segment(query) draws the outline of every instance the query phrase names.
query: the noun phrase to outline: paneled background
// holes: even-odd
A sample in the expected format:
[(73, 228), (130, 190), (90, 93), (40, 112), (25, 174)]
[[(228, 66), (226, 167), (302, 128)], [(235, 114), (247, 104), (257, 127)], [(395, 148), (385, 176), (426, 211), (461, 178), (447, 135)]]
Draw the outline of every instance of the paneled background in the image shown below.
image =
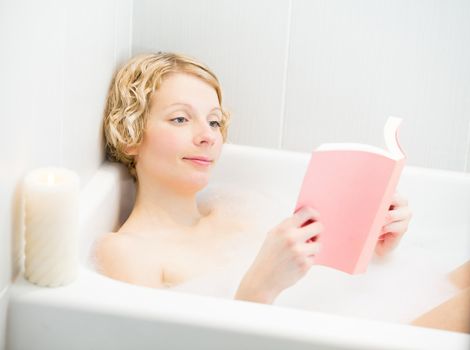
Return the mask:
[(134, 19), (132, 43), (134, 53), (162, 50), (188, 53), (207, 63), (218, 75), (223, 85), (227, 107), (233, 112), (233, 121), (229, 139), (233, 142), (272, 148), (309, 151), (323, 142), (359, 142), (382, 146), (384, 123), (390, 114), (404, 119), (400, 132), (403, 147), (408, 156), (408, 164), (460, 171), (470, 171), (470, 63), (470, 2), (465, 0), (365, 0), (361, 1), (323, 0), (247, 0), (163, 1), (141, 0), (134, 3)]
[(100, 126), (106, 91), (114, 69), (133, 54), (150, 51), (176, 51), (195, 56), (210, 66), (220, 78), (223, 87), (226, 107), (233, 113), (228, 142), (308, 152), (323, 142), (359, 142), (382, 146), (382, 128), (388, 115), (403, 117), (401, 140), (410, 165), (470, 172), (470, 2), (466, 0), (271, 0), (134, 0), (66, 1), (0, 0), (0, 119), (2, 126), (0, 184), (0, 349), (3, 343), (5, 311), (9, 284), (19, 270), (22, 226), (20, 211), (21, 181), (25, 174), (34, 168), (47, 165), (66, 166), (79, 173), (83, 187), (104, 159)]
[(2, 128), (0, 164), (0, 349), (4, 348), (5, 320), (9, 285), (20, 269), (22, 244), (20, 237), (23, 230), (20, 208), (21, 200), (21, 179), (32, 169), (48, 165), (69, 167), (79, 173), (83, 186), (103, 161), (102, 141), (100, 127), (104, 102), (110, 80), (116, 65), (126, 60), (131, 54), (132, 0), (69, 1), (49, 0), (38, 1), (28, 0), (0, 1), (0, 119)]

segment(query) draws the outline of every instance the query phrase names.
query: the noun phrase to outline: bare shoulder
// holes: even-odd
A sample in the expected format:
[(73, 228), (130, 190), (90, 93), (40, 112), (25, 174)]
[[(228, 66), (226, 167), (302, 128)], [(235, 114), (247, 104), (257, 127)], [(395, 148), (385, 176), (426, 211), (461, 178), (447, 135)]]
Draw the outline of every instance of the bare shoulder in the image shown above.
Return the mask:
[(126, 265), (129, 269), (129, 261), (132, 261), (131, 257), (133, 254), (132, 243), (127, 236), (111, 232), (102, 236), (95, 242), (93, 250), (96, 264), (100, 271), (109, 276), (114, 275), (117, 271), (121, 271)]
[(109, 277), (133, 284), (143, 285), (153, 287), (162, 287), (162, 266), (154, 259), (151, 264), (145, 258), (145, 254), (143, 254), (136, 239), (129, 235), (111, 232), (102, 236), (95, 242), (94, 251), (95, 260), (98, 270)]
[(112, 260), (120, 260), (116, 258), (122, 258), (126, 255), (130, 254), (132, 249), (132, 242), (129, 241), (128, 237), (112, 232), (110, 232), (102, 236), (95, 242), (94, 247), (94, 253), (96, 257), (98, 262), (105, 262), (109, 263), (111, 259)]

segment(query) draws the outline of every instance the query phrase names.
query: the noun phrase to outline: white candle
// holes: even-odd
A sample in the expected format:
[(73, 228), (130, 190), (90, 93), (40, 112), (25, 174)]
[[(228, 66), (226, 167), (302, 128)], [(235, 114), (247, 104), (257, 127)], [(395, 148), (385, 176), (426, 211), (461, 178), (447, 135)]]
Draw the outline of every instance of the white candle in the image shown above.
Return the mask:
[(78, 232), (80, 179), (78, 175), (72, 171), (64, 168), (48, 167), (36, 169), (27, 175), (24, 182), (25, 208), (25, 278), (35, 284), (47, 287), (56, 287), (70, 283), (75, 279), (78, 271)]

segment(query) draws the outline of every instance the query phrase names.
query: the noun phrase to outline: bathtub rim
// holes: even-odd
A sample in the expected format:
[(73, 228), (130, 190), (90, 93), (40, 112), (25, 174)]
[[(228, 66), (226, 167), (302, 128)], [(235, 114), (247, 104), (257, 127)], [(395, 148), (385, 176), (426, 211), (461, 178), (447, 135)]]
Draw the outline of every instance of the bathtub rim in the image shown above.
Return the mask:
[[(69, 285), (55, 288), (44, 288), (33, 285), (19, 275), (10, 289), (7, 338), (14, 340), (21, 332), (22, 323), (15, 319), (13, 314), (17, 308), (33, 308), (37, 305), (61, 309), (72, 317), (80, 312), (112, 315), (154, 322), (168, 322), (174, 324), (195, 325), (207, 329), (215, 329), (243, 334), (264, 335), (302, 341), (313, 344), (321, 344), (340, 347), (346, 349), (443, 349), (464, 349), (465, 345), (470, 344), (470, 335), (461, 333), (397, 323), (345, 316), (308, 310), (303, 310), (277, 305), (267, 305), (244, 301), (206, 296), (138, 286), (114, 280), (81, 266), (78, 278)], [(101, 293), (90, 293), (90, 289), (95, 291), (98, 286)], [(127, 297), (124, 304), (119, 295)], [(115, 295), (110, 293), (118, 291), (123, 294)]]

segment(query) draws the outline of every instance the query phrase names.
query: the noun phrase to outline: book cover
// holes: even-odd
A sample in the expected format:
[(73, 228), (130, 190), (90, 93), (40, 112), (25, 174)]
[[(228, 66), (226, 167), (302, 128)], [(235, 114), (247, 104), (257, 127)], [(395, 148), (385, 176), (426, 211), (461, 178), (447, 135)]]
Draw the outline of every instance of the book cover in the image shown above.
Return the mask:
[(315, 263), (340, 270), (350, 274), (357, 274), (366, 272), (368, 264), (372, 257), (393, 196), (395, 192), (406, 158), (398, 140), (399, 128), (402, 118), (389, 117), (384, 128), (385, 149), (369, 145), (356, 143), (330, 143), (322, 144), (312, 152), (295, 208), (295, 212), (304, 206), (310, 206), (319, 212), (324, 229), (316, 240), (322, 244), (321, 250), (315, 257)]

